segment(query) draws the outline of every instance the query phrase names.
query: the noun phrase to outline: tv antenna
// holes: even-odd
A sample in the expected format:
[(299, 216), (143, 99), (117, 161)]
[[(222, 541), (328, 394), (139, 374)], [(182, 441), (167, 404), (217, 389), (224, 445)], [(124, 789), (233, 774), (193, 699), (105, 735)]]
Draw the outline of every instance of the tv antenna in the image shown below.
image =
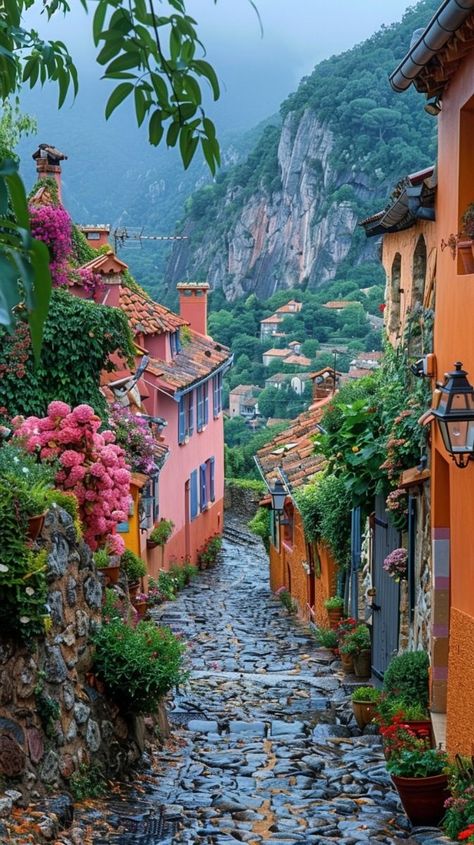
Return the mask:
[(135, 227), (118, 227), (113, 230), (113, 234), (115, 249), (116, 254), (120, 248), (142, 247), (144, 241), (178, 241), (187, 240), (189, 236), (181, 235), (147, 235), (143, 234), (143, 228)]

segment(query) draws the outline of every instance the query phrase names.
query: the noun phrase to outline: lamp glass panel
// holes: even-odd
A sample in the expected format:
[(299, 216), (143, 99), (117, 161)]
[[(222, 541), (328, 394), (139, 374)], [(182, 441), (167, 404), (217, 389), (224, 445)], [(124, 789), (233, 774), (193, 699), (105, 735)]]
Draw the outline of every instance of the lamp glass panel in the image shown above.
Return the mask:
[(448, 434), (453, 452), (464, 452), (469, 451), (468, 442), (468, 437), (469, 423), (464, 420), (452, 420), (446, 423)]
[(471, 399), (470, 394), (462, 393), (456, 393), (452, 395), (451, 401), (450, 410), (456, 411), (460, 411), (471, 410), (471, 405), (469, 400)]
[(452, 453), (452, 447), (446, 422), (442, 419), (438, 419), (437, 421), (444, 445), (446, 449), (449, 453)]

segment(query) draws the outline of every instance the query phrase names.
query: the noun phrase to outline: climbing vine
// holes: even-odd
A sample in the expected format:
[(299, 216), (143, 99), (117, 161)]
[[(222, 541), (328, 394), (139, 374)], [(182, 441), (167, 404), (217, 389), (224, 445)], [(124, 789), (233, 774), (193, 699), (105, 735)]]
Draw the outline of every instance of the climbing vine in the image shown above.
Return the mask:
[(102, 370), (113, 371), (113, 365), (108, 358), (117, 350), (130, 362), (133, 358), (133, 346), (126, 315), (117, 309), (101, 305), (72, 296), (69, 292), (57, 289), (52, 292), (50, 309), (44, 332), (44, 339), (40, 364), (35, 370), (28, 324), (24, 321), (19, 321), (13, 335), (0, 328), (0, 414), (12, 416), (17, 414), (41, 416), (45, 414), (48, 404), (55, 399), (59, 399), (73, 406), (86, 403), (92, 406), (101, 416), (105, 416), (106, 404), (99, 387), (100, 374)]

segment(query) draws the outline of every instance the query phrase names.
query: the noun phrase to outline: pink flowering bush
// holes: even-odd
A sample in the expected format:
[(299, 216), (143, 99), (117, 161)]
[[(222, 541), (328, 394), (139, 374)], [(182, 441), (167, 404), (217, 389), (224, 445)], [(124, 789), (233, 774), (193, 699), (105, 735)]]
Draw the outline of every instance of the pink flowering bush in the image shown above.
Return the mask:
[(126, 520), (129, 506), (130, 474), (123, 449), (115, 443), (115, 437), (111, 431), (99, 433), (101, 421), (90, 406), (84, 404), (73, 408), (61, 401), (53, 401), (48, 407), (47, 417), (16, 418), (13, 422), (16, 437), (22, 441), (29, 452), (38, 454), (43, 462), (57, 462), (59, 469), (56, 474), (55, 483), (60, 489), (73, 491), (79, 503), (81, 520), (84, 526), (84, 538), (93, 550), (106, 544), (111, 554), (119, 555), (125, 550), (122, 537), (113, 533), (118, 523)]
[(128, 461), (131, 466), (132, 471), (150, 475), (157, 471), (158, 467), (155, 461), (155, 440), (151, 432), (148, 422), (143, 418), (134, 414), (128, 409), (116, 404), (112, 408), (109, 424), (115, 435), (116, 442), (120, 445), (125, 452)]
[(408, 554), (406, 549), (402, 548), (399, 548), (392, 551), (385, 559), (383, 564), (383, 568), (394, 580), (399, 581), (407, 577), (407, 564)]
[(47, 245), (50, 255), (50, 268), (54, 287), (60, 287), (68, 284), (68, 261), (72, 248), (72, 226), (70, 217), (66, 210), (60, 205), (31, 205), (29, 209), (32, 235)]
[(390, 515), (391, 520), (395, 527), (402, 531), (405, 530), (407, 521), (408, 509), (408, 496), (406, 490), (402, 488), (397, 488), (389, 493), (386, 500), (386, 508)]
[(69, 279), (74, 283), (78, 284), (88, 293), (93, 296), (96, 292), (100, 292), (103, 287), (103, 282), (102, 277), (99, 273), (94, 273), (92, 269), (87, 267), (81, 267), (79, 268), (71, 269), (69, 272)]

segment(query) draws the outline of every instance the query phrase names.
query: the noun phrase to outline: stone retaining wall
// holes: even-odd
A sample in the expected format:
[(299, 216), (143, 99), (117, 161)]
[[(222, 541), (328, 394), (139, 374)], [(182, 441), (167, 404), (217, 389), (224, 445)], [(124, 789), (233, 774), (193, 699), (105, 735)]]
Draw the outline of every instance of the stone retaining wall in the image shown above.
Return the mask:
[[(65, 511), (56, 508), (48, 512), (38, 546), (48, 550), (48, 601), (53, 626), (44, 639), (35, 641), (30, 649), (11, 641), (0, 640), (0, 776), (20, 790), (25, 799), (37, 797), (52, 789), (63, 789), (78, 766), (94, 761), (101, 764), (106, 776), (117, 776), (140, 756), (140, 730), (121, 715), (116, 705), (89, 685), (92, 656), (89, 634), (101, 619), (102, 585), (87, 545), (77, 539), (72, 519)], [(48, 712), (54, 716), (48, 720)]]
[(254, 516), (257, 510), (259, 501), (262, 499), (262, 493), (254, 490), (239, 486), (238, 484), (226, 480), (225, 484), (224, 503), (225, 510), (247, 522)]

